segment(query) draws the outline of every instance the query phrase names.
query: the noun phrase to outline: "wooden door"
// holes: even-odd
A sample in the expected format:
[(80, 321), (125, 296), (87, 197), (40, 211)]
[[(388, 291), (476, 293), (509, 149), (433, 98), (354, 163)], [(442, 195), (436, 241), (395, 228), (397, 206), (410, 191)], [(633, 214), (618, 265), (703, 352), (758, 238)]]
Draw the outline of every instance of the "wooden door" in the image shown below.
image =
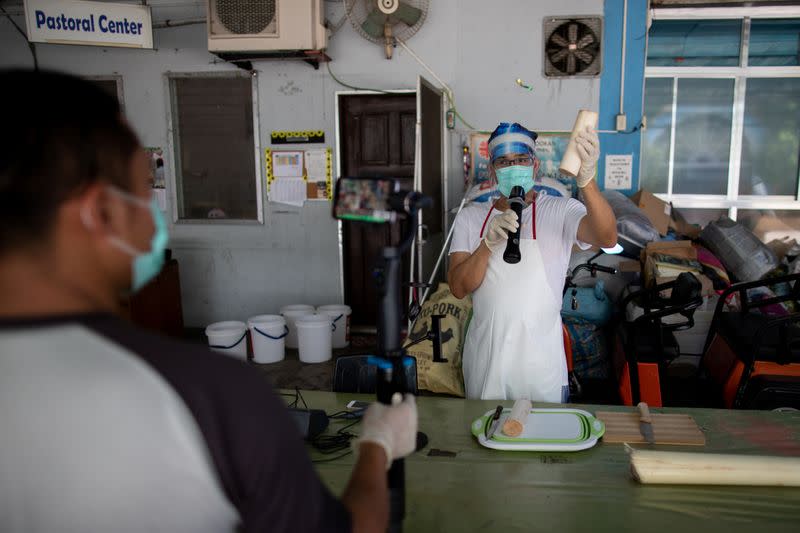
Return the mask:
[[(412, 190), (415, 147), (416, 98), (414, 94), (393, 94), (389, 95), (340, 95), (341, 175), (345, 177), (389, 177), (402, 179), (404, 189)], [(352, 324), (357, 327), (375, 328), (377, 318), (377, 295), (373, 273), (383, 247), (399, 244), (403, 228), (400, 223), (382, 225), (343, 221), (343, 254), (345, 302), (353, 308)], [(409, 271), (408, 259), (404, 258), (402, 280), (407, 280)], [(405, 302), (401, 294), (398, 301)]]

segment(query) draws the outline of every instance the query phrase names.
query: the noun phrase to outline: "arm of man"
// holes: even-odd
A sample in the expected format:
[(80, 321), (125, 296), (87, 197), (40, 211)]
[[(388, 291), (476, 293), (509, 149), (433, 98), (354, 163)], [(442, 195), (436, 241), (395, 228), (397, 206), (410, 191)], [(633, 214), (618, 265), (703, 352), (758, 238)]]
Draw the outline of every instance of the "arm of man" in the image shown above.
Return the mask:
[(612, 247), (617, 241), (616, 219), (612, 209), (600, 191), (596, 182), (593, 180), (581, 190), (583, 203), (586, 207), (587, 212), (579, 224), (577, 235), (579, 241), (601, 247)]
[(595, 179), (600, 152), (600, 143), (596, 132), (590, 127), (576, 135), (576, 147), (581, 160), (581, 165), (577, 179), (583, 201), (587, 212), (580, 222), (577, 233), (578, 240), (585, 243), (602, 247), (610, 247), (617, 243), (616, 218), (610, 206), (600, 191)]
[(473, 292), (481, 285), (487, 269), (491, 252), (486, 244), (482, 242), (473, 253), (460, 252), (456, 252), (450, 255), (450, 266), (448, 272), (448, 282), (451, 292), (455, 297), (460, 299)]
[[(476, 249), (471, 253), (460, 251), (453, 252), (450, 256), (450, 267), (448, 271), (448, 284), (453, 295), (460, 299), (476, 290), (481, 284), (488, 268), (489, 259), (493, 253), (501, 253), (506, 244), (509, 232), (516, 230), (519, 226), (516, 213), (512, 209), (508, 209), (501, 214), (491, 219), (486, 227), (485, 235)], [(458, 242), (455, 237), (453, 242)], [(465, 250), (462, 246), (460, 250)]]
[(386, 531), (389, 519), (389, 498), (386, 473), (392, 461), (407, 456), (415, 450), (418, 424), (415, 396), (408, 394), (403, 398), (399, 393), (395, 393), (391, 406), (375, 403), (368, 408), (363, 417), (361, 435), (353, 445), (358, 456), (358, 461), (344, 494), (342, 501), (350, 513), (352, 521), (352, 532), (357, 533), (381, 533)]
[(342, 502), (351, 515), (353, 533), (384, 532), (389, 521), (389, 498), (386, 471), (386, 455), (384, 449), (378, 444), (368, 442), (360, 444), (359, 457), (347, 486), (342, 497)]

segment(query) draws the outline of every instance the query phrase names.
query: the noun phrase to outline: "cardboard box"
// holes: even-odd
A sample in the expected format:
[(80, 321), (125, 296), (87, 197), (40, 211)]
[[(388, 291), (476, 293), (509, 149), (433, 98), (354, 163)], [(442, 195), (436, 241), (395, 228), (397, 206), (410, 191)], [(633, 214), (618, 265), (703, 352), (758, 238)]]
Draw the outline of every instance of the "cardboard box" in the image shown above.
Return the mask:
[(622, 274), (641, 274), (641, 263), (636, 260), (626, 260), (620, 262), (618, 267), (618, 272)]
[(630, 198), (645, 214), (653, 225), (662, 236), (667, 235), (670, 223), (671, 213), (671, 206), (651, 193), (645, 190), (640, 190)]
[(688, 240), (681, 240), (679, 241), (656, 241), (648, 243), (642, 253), (642, 261), (645, 262), (648, 256), (654, 253), (659, 253), (687, 259), (697, 259), (697, 250), (692, 246), (692, 242)]
[[(677, 277), (665, 277), (657, 276), (656, 272), (655, 263), (651, 256), (655, 253), (663, 254), (684, 259), (697, 260), (697, 249), (693, 246), (691, 241), (685, 240), (680, 241), (661, 241), (648, 243), (645, 249), (642, 253), (642, 259), (644, 263), (643, 272), (644, 281), (646, 287), (650, 287), (672, 281)], [(712, 281), (706, 276), (698, 271), (693, 273), (701, 283), (702, 287), (702, 294), (705, 296), (715, 294)], [(668, 289), (662, 292), (662, 297), (668, 297), (671, 291)]]
[(681, 214), (679, 209), (673, 209), (672, 212), (669, 227), (674, 230), (678, 236), (684, 236), (690, 239), (694, 240), (698, 239), (702, 230), (700, 226), (688, 223)]

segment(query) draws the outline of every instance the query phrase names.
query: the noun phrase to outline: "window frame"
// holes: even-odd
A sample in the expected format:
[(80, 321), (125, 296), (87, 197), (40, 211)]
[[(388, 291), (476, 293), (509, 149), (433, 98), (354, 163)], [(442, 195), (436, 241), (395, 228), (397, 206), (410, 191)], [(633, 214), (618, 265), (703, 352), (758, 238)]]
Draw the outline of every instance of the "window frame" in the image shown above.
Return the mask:
[[(167, 99), (167, 150), (172, 170), (168, 179), (171, 188), (173, 192), (170, 196), (170, 204), (172, 208), (172, 222), (177, 225), (263, 225), (264, 221), (264, 205), (262, 177), (261, 136), (259, 121), (258, 78), (257, 72), (231, 71), (212, 71), (208, 72), (165, 72), (164, 77), (165, 92)], [(251, 94), (253, 110), (253, 142), (255, 179), (257, 200), (257, 219), (214, 219), (180, 218), (180, 205), (183, 199), (179, 186), (179, 178), (181, 168), (177, 148), (180, 144), (180, 135), (176, 115), (178, 107), (174, 81), (188, 78), (246, 78), (251, 80)]]
[(93, 75), (85, 76), (85, 79), (92, 81), (114, 81), (116, 85), (117, 100), (118, 100), (122, 113), (125, 114), (125, 103), (124, 96), (123, 77), (119, 74), (110, 74), (108, 75)]
[[(652, 78), (664, 78), (673, 79), (672, 103), (672, 115), (667, 183), (667, 193), (655, 193), (661, 199), (672, 203), (675, 208), (699, 209), (706, 208), (727, 209), (729, 218), (736, 220), (739, 209), (759, 209), (800, 210), (800, 168), (797, 177), (797, 187), (794, 195), (739, 195), (739, 188), (747, 80), (758, 78), (800, 78), (800, 66), (748, 66), (751, 21), (762, 19), (800, 19), (800, 6), (772, 6), (749, 8), (676, 8), (650, 10), (654, 20), (714, 20), (733, 19), (742, 21), (739, 66), (699, 67), (645, 66), (645, 80)], [(722, 195), (686, 194), (673, 194), (673, 187), (678, 80), (693, 79), (733, 79), (734, 85), (727, 193)], [(644, 143), (641, 144), (640, 161), (644, 160)]]

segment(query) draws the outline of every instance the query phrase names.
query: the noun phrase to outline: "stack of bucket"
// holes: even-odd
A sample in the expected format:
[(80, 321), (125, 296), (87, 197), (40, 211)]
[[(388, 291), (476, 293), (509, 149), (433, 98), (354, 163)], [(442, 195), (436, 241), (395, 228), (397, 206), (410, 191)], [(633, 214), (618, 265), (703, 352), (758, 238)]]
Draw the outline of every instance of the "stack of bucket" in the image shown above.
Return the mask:
[(214, 350), (243, 360), (247, 360), (247, 327), (245, 323), (237, 321), (224, 321), (211, 324), (206, 328), (205, 332), (208, 339), (209, 347)]
[(247, 361), (247, 335), (249, 329), (254, 361), (258, 363), (274, 363), (283, 360), (285, 355), (285, 348), (298, 349), (300, 361), (306, 363), (317, 363), (331, 360), (333, 349), (348, 347), (350, 339), (350, 307), (343, 305), (325, 305), (315, 309), (312, 305), (296, 304), (282, 307), (279, 315), (260, 315), (252, 317), (246, 323), (237, 321), (228, 321), (211, 324), (205, 329), (209, 345), (213, 350)]
[(317, 308), (317, 314), (326, 315), (331, 318), (333, 333), (332, 346), (335, 350), (348, 347), (350, 342), (350, 318), (352, 311), (350, 307), (346, 305), (324, 305)]

